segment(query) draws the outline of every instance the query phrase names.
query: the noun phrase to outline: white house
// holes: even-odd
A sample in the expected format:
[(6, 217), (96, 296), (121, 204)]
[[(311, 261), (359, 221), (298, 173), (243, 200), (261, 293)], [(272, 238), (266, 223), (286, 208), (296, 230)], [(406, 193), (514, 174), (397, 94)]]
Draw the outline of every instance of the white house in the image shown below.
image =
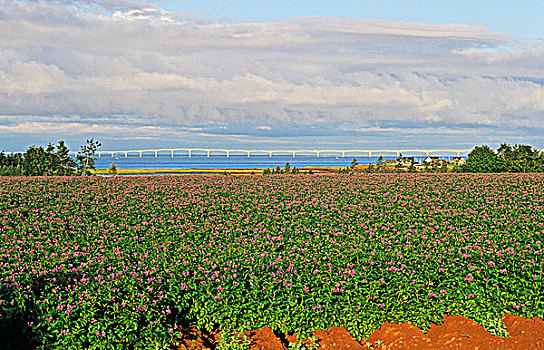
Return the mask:
[(436, 162), (436, 163), (440, 162), (440, 158), (437, 156), (427, 156), (424, 161), (424, 163), (432, 163)]

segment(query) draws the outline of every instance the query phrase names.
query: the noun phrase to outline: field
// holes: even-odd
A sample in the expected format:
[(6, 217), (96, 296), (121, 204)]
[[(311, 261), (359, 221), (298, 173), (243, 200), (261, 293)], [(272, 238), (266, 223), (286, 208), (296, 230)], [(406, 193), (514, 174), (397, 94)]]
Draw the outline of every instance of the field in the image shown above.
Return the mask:
[(460, 315), (475, 321), (494, 334), (503, 335), (502, 314), (544, 318), (543, 270), (544, 212), (544, 175), (389, 174), (353, 175), (243, 176), (204, 175), (98, 178), (0, 178), (0, 338), (11, 336), (15, 345), (41, 344), (43, 349), (117, 348), (168, 348), (182, 340), (189, 325), (201, 330), (233, 329), (247, 331), (268, 326), (277, 333), (294, 333), (304, 339), (314, 331), (342, 325), (358, 340), (365, 339), (384, 322), (398, 323), (408, 321), (426, 331), (431, 323), (441, 323), (445, 314)]

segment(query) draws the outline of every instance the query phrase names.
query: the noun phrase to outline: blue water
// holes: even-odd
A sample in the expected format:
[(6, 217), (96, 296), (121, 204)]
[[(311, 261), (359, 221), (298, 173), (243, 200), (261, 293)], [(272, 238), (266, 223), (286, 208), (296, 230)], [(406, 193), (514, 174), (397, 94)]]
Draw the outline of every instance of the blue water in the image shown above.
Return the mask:
[[(354, 158), (361, 164), (376, 164), (378, 157), (358, 156), (341, 157), (331, 156), (327, 157), (305, 156), (254, 156), (249, 157), (245, 156), (210, 156), (209, 158), (205, 156), (192, 156), (192, 157), (176, 155), (174, 157), (168, 156), (144, 156), (142, 157), (129, 155), (128, 157), (120, 156), (111, 157), (109, 156), (104, 156), (97, 158), (96, 169), (106, 169), (113, 163), (120, 169), (231, 169), (274, 168), (278, 165), (283, 168), (288, 161), (291, 167), (305, 168), (306, 167), (349, 166)], [(426, 157), (415, 157), (415, 162), (422, 162)], [(383, 159), (396, 159), (395, 156), (384, 156)], [(440, 158), (448, 160), (448, 156)]]

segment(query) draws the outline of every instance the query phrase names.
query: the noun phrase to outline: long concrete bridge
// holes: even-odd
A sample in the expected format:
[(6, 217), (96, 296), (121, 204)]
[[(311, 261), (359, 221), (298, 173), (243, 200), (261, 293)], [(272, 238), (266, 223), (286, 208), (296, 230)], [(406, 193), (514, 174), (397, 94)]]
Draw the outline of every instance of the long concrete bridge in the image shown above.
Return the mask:
[[(400, 154), (407, 155), (453, 155), (460, 156), (469, 152), (471, 150), (457, 149), (416, 149), (388, 150), (384, 149), (368, 150), (342, 150), (336, 149), (306, 150), (302, 149), (296, 150), (257, 150), (235, 149), (217, 149), (195, 148), (163, 148), (159, 149), (122, 150), (112, 151), (96, 151), (97, 157), (108, 156), (114, 157), (119, 156), (129, 157), (129, 155), (142, 157), (144, 155), (157, 157), (161, 154), (170, 156), (181, 155), (190, 157), (195, 156), (203, 156), (210, 157), (211, 155), (218, 156), (223, 155), (227, 157), (234, 156), (259, 156), (288, 155), (293, 157), (300, 156), (314, 156), (319, 157), (325, 155), (334, 155), (342, 157), (365, 154), (370, 158), (374, 154), (386, 155), (389, 154), (399, 156)], [(69, 152), (76, 155), (80, 152)]]

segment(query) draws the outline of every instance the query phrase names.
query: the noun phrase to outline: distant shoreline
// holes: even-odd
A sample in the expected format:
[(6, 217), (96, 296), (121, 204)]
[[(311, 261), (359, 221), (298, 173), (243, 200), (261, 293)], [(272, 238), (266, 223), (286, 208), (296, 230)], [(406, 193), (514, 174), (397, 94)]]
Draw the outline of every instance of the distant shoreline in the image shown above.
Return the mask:
[[(225, 173), (233, 175), (262, 175), (265, 168), (216, 168), (212, 169), (206, 168), (197, 168), (157, 169), (148, 168), (134, 169), (121, 169), (117, 168), (117, 175), (188, 175), (225, 174)], [(345, 167), (333, 166), (326, 167), (320, 166), (299, 168), (301, 174), (309, 172), (325, 174), (334, 173)], [(91, 172), (96, 175), (110, 175), (107, 168), (93, 169)], [(356, 165), (355, 170), (360, 172), (365, 170), (369, 166), (367, 163), (363, 165)], [(389, 170), (394, 169), (394, 166), (385, 165)]]
[[(245, 168), (238, 168), (222, 169), (218, 168), (214, 169), (208, 169), (196, 168), (186, 169), (184, 168), (178, 169), (121, 169), (117, 168), (117, 175), (173, 175), (196, 174), (224, 174), (224, 173), (236, 175), (248, 175), (255, 174), (261, 175), (265, 168), (253, 168), (249, 169)], [(299, 170), (303, 173), (311, 171), (314, 173), (332, 173), (337, 171), (342, 167), (306, 167)], [(101, 169), (93, 169), (91, 173), (98, 175), (109, 175), (108, 169)], [(365, 166), (358, 166), (359, 170)]]

